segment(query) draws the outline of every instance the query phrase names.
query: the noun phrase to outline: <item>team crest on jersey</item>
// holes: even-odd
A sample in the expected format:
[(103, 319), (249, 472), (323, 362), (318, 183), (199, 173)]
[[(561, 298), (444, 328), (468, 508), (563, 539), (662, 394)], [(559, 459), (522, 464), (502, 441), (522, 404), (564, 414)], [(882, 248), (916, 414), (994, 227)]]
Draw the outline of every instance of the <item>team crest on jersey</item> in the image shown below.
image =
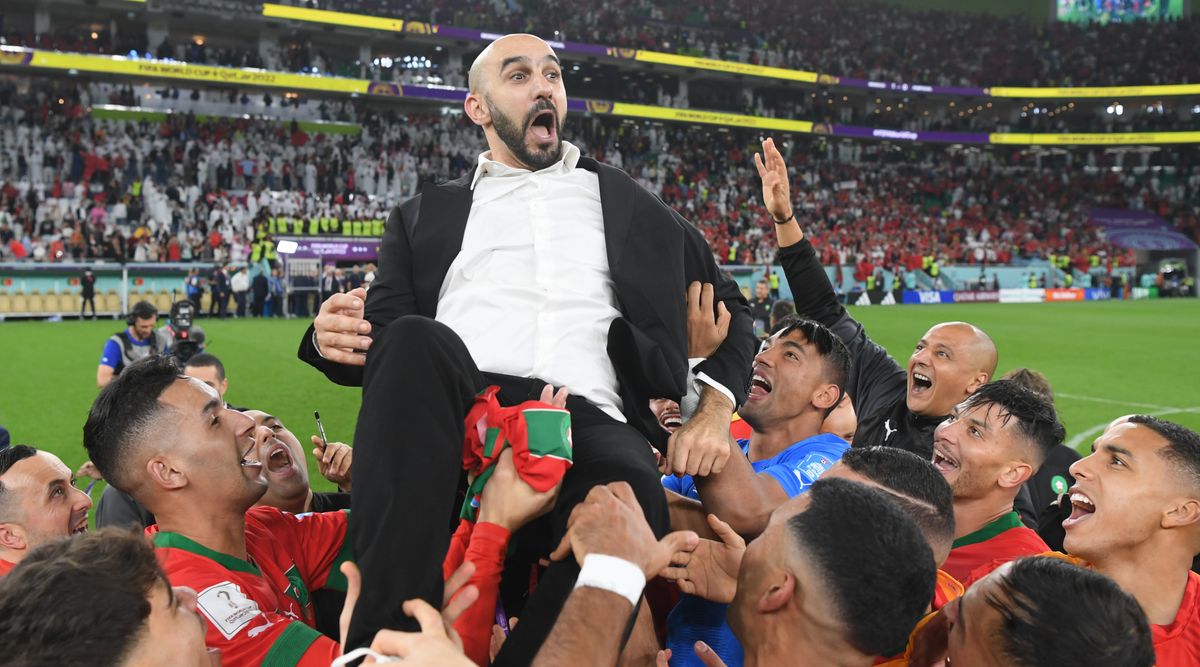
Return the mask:
[(885, 432), (885, 442), (890, 439), (891, 436), (897, 432), (898, 432), (898, 428), (892, 428), (890, 424), (890, 419), (886, 420), (884, 424)]
[(297, 602), (302, 609), (306, 609), (309, 602), (309, 592), (295, 563), (284, 573), (289, 582), (289, 587), (283, 592)]
[(243, 593), (239, 586), (231, 582), (225, 581), (205, 589), (197, 595), (197, 608), (205, 617), (223, 636), (226, 640), (230, 640), (262, 613), (257, 604)]

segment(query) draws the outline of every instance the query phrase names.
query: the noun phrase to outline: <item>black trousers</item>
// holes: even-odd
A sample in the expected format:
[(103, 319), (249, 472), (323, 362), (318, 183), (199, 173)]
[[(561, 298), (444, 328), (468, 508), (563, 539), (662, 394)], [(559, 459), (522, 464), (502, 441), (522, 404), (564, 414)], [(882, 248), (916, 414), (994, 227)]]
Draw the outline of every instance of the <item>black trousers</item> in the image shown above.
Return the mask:
[(97, 315), (96, 314), (94, 295), (90, 296), (86, 295), (81, 297), (81, 306), (80, 317), (83, 318), (87, 306), (90, 305), (93, 318)]
[[(400, 610), (403, 600), (420, 597), (437, 607), (441, 604), (443, 585), (441, 566), (448, 548), (452, 519), (460, 509), (455, 499), (462, 471), (461, 457), (465, 416), (476, 394), (491, 383), (501, 386), (500, 403), (510, 405), (538, 397), (545, 382), (480, 372), (460, 338), (450, 328), (429, 318), (408, 315), (391, 323), (374, 340), (365, 370), (362, 405), (357, 422), (350, 536), (364, 585), (350, 629), (348, 648), (368, 645), (378, 628), (417, 630), (417, 625)], [(556, 505), (547, 518), (516, 533), (511, 550), (547, 555), (564, 533), (570, 511), (595, 485), (624, 480), (631, 485), (653, 530), (661, 537), (669, 528), (669, 517), (655, 461), (645, 437), (628, 424), (618, 422), (582, 398), (571, 395), (567, 407), (571, 411), (574, 466), (566, 473)], [(494, 665), (529, 665), (548, 634), (574, 584), (579, 569), (574, 560), (551, 564), (521, 613), (519, 627), (512, 633)], [(528, 569), (509, 573), (528, 581)]]

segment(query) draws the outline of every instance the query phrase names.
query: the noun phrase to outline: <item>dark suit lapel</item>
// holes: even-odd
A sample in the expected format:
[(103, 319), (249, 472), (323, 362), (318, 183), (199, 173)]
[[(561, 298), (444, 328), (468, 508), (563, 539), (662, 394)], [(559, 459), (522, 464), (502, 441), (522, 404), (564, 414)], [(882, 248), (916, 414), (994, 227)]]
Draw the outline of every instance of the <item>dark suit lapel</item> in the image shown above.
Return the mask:
[(596, 172), (598, 176), (606, 241), (606, 248), (611, 272), (618, 268), (632, 228), (632, 208), (634, 197), (633, 189), (634, 183), (629, 177), (614, 168), (603, 165), (591, 158), (581, 157), (577, 166)]
[(472, 191), (469, 187), (472, 172), (465, 177), (439, 185), (427, 184), (422, 188), (419, 218), (414, 230), (412, 248), (413, 273), (418, 306), (422, 313), (431, 316), (435, 312), (438, 295), (446, 274), (451, 264), (460, 251), (472, 202)]

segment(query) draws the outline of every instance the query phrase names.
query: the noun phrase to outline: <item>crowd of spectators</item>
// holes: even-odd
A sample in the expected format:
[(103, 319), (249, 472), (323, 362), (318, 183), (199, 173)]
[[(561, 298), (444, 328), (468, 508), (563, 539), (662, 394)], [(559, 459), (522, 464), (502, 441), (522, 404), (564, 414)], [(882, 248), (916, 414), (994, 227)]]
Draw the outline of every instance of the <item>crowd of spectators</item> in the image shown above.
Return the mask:
[[(358, 107), (359, 134), (306, 132), (297, 123), (241, 118), (197, 120), (194, 114), (173, 114), (162, 122), (96, 120), (87, 113), (89, 103), (104, 93), (84, 87), (42, 87), (22, 92), (5, 88), (0, 115), (0, 252), (8, 259), (43, 261), (102, 258), (133, 261), (244, 260), (251, 251), (257, 225), (274, 216), (292, 219), (384, 220), (393, 206), (418, 192), (422, 181), (446, 181), (468, 171), (483, 148), (476, 129), (460, 114), (409, 113)], [(900, 152), (881, 144), (834, 144), (820, 138), (798, 137), (788, 149), (799, 203), (829, 263), (854, 264), (865, 258), (888, 267), (933, 253), (946, 265), (1021, 262), (1055, 253), (1120, 255), (1087, 223), (1087, 209), (1096, 206), (1154, 211), (1195, 237), (1199, 228), (1200, 174), (1193, 148), (1166, 149), (1153, 162), (1167, 170), (1139, 169), (1141, 156), (1127, 156), (1119, 172), (1115, 155), (1081, 150), (1070, 166), (1040, 162), (1021, 152), (963, 153), (937, 147), (911, 147)], [(676, 125), (631, 124), (598, 118), (574, 118), (567, 134), (587, 153), (622, 168), (703, 230), (720, 263), (757, 264), (771, 262), (775, 253), (771, 224), (755, 201), (759, 182), (751, 164), (753, 137), (742, 132), (712, 132)], [(113, 97), (130, 96), (129, 88), (105, 88)]]

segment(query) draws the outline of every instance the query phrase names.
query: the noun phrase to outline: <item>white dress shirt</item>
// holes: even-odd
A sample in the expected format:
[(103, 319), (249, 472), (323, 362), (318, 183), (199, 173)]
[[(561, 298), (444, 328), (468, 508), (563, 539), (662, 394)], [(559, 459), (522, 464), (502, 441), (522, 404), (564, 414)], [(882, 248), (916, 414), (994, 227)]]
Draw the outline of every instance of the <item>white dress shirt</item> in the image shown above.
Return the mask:
[(624, 423), (616, 373), (606, 351), (611, 321), (621, 316), (609, 268), (598, 177), (595, 173), (576, 166), (581, 152), (565, 141), (562, 160), (537, 172), (510, 167), (490, 159), (490, 151), (480, 155), (471, 186), (474, 193), (460, 252), (450, 266), (440, 290), (436, 319), (452, 328), (462, 338), (478, 367), (483, 371), (539, 378), (583, 397), (617, 420)]

